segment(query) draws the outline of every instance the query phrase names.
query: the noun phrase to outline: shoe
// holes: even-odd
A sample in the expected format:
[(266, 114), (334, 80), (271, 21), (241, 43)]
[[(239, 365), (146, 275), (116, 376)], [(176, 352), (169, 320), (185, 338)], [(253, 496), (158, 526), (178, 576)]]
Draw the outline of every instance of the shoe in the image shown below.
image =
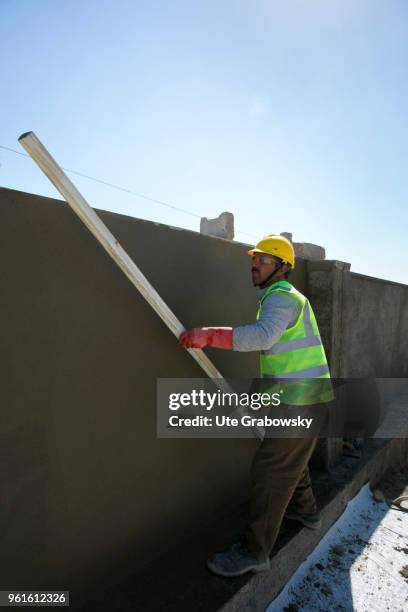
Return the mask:
[(253, 557), (245, 545), (241, 543), (237, 543), (232, 545), (229, 549), (221, 553), (216, 553), (212, 559), (207, 562), (207, 566), (214, 574), (225, 577), (234, 577), (243, 575), (249, 572), (255, 573), (264, 571), (270, 568), (270, 560), (260, 561)]
[(305, 527), (313, 530), (317, 530), (321, 528), (322, 524), (321, 518), (319, 513), (317, 512), (313, 514), (305, 514), (297, 512), (293, 510), (287, 509), (284, 515), (284, 518), (300, 522)]

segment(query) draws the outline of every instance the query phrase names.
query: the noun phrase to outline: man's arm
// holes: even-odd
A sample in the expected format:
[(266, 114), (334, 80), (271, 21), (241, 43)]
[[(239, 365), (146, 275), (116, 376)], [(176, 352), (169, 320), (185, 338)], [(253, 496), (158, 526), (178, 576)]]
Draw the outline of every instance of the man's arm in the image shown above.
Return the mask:
[(290, 297), (283, 294), (272, 294), (266, 298), (263, 304), (261, 316), (255, 324), (235, 327), (221, 327), (195, 328), (182, 333), (179, 340), (180, 344), (188, 348), (202, 348), (208, 345), (213, 347), (239, 351), (256, 351), (269, 349), (277, 342), (287, 327), (293, 325), (298, 317), (301, 306)]
[(233, 350), (238, 351), (257, 351), (270, 349), (280, 338), (286, 329), (295, 323), (299, 315), (301, 309), (301, 305), (291, 297), (284, 294), (273, 293), (266, 298), (263, 304), (260, 318), (253, 324), (236, 327), (233, 330)]

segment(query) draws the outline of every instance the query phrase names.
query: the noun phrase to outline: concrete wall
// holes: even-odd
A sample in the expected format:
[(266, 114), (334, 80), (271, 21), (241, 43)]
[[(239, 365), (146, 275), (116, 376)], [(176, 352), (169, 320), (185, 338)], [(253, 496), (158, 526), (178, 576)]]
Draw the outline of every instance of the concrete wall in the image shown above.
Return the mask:
[(350, 268), (350, 264), (334, 260), (326, 260), (322, 261), (307, 261), (307, 294), (312, 303), (318, 318), (319, 329), (322, 337), (330, 367), (332, 377), (338, 377), (342, 376), (340, 364), (342, 351), (341, 341), (342, 329), (343, 297), (346, 274)]
[(341, 376), (355, 378), (372, 376), (383, 380), (377, 380), (377, 387), (381, 400), (382, 412), (385, 416), (385, 406), (403, 389), (408, 372), (408, 295), (408, 286), (355, 273), (346, 273), (343, 294), (340, 364)]
[[(337, 378), (341, 377), (341, 370), (340, 366), (342, 351), (341, 345), (343, 300), (344, 283), (347, 272), (350, 268), (350, 264), (338, 261), (324, 260), (326, 261), (307, 261), (307, 293), (316, 313), (320, 331), (329, 364), (332, 377)], [(319, 440), (311, 462), (312, 467), (329, 470), (341, 460), (343, 451), (343, 438), (323, 438)]]
[(395, 378), (408, 376), (408, 344), (406, 340), (408, 336), (408, 286), (394, 282), (350, 272), (350, 264), (337, 261), (308, 261), (307, 266), (307, 292), (318, 314), (319, 326), (325, 345), (330, 364), (332, 376), (357, 378), (370, 376)]
[[(155, 394), (157, 377), (200, 377), (205, 375), (65, 203), (1, 188), (0, 199), (2, 282), (1, 319), (3, 323), (0, 362), (2, 376), (1, 420), (0, 589), (68, 588), (78, 596), (123, 567), (136, 567), (184, 537), (185, 533), (246, 494), (249, 466), (256, 444), (253, 440), (156, 440)], [(247, 246), (102, 211), (101, 217), (186, 327), (205, 324), (235, 325), (254, 321), (257, 300), (251, 283)], [(211, 350), (207, 351), (225, 376), (250, 377), (258, 374), (258, 355)], [(300, 261), (293, 282), (305, 291), (305, 262)]]
[[(332, 376), (338, 378), (383, 378), (375, 383), (380, 397), (383, 414), (386, 405), (405, 385), (403, 378), (408, 376), (408, 344), (405, 339), (408, 335), (408, 286), (393, 282), (350, 272), (350, 264), (337, 261), (307, 261), (307, 293), (318, 315), (319, 326), (330, 365)], [(340, 460), (342, 455), (342, 439), (322, 439), (314, 455), (315, 465), (330, 467)], [(373, 383), (368, 381), (367, 391), (373, 392)], [(373, 404), (373, 411), (378, 410)]]
[[(373, 394), (372, 399), (375, 405), (375, 387), (379, 394), (380, 406), (371, 408), (374, 413), (377, 409), (385, 415), (386, 405), (405, 387), (405, 379), (408, 374), (408, 344), (405, 339), (408, 333), (408, 286), (394, 282), (350, 272), (350, 265), (342, 262), (308, 262), (308, 291), (319, 310), (319, 322), (330, 363), (332, 376), (344, 379), (367, 379), (362, 383), (368, 385), (363, 394)], [(326, 460), (329, 464), (338, 461), (342, 451), (340, 441), (333, 441), (326, 441)]]
[[(69, 588), (75, 596), (85, 592), (123, 568), (136, 568), (185, 536), (186, 532), (240, 500), (247, 493), (248, 473), (256, 442), (251, 440), (156, 440), (155, 394), (157, 377), (202, 377), (203, 373), (65, 203), (0, 188), (2, 287), (0, 313), (3, 324), (0, 363), (3, 376), (1, 410), (0, 589)], [(254, 321), (257, 297), (251, 283), (247, 246), (125, 216), (100, 211), (101, 217), (186, 327), (201, 325), (237, 325)], [(292, 281), (298, 289), (308, 295), (315, 310), (333, 376), (407, 376), (408, 367), (408, 287), (350, 273), (348, 264), (334, 261), (306, 262), (299, 258)], [(225, 376), (249, 378), (258, 375), (258, 355), (208, 350), (208, 354)], [(327, 461), (341, 454), (341, 440), (323, 449)]]
[(341, 343), (341, 375), (347, 377), (373, 376), (380, 377), (408, 377), (408, 286), (354, 273), (348, 273), (344, 284), (343, 307), (343, 319)]

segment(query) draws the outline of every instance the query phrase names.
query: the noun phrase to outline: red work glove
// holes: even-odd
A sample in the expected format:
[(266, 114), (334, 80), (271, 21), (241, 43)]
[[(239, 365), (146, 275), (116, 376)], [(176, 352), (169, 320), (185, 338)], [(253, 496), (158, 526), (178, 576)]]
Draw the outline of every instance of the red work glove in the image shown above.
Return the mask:
[(217, 348), (232, 350), (233, 346), (233, 329), (230, 327), (204, 327), (202, 328), (196, 328), (182, 332), (179, 338), (179, 344), (187, 348), (202, 348), (208, 345)]

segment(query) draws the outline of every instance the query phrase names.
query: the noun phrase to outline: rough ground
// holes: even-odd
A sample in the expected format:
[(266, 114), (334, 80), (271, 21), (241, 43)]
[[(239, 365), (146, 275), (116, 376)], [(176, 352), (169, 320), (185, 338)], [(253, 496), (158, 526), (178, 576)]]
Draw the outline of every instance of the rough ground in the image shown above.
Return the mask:
[(375, 500), (367, 484), (348, 505), (344, 513), (333, 526), (307, 560), (303, 563), (282, 592), (267, 608), (267, 612), (314, 612), (332, 610), (336, 612), (386, 612), (403, 612), (408, 610), (408, 502), (405, 511), (390, 507), (383, 499), (391, 500), (403, 494), (408, 495), (408, 467), (388, 470), (374, 489), (379, 492), (374, 496), (380, 501)]

